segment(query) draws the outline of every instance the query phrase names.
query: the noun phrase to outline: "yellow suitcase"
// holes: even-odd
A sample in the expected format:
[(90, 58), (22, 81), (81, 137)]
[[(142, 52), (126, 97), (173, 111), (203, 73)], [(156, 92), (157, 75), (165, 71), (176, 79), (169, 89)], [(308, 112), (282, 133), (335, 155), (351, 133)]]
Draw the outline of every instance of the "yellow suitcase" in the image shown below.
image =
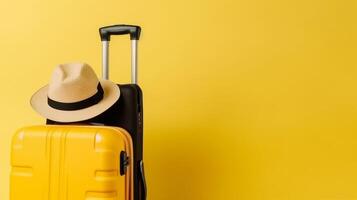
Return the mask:
[(54, 126), (44, 125), (23, 128), (14, 135), (12, 143), (11, 162), (10, 191), (10, 200), (132, 200), (133, 194), (133, 181), (132, 142), (129, 134), (123, 129), (111, 127), (87, 126)]

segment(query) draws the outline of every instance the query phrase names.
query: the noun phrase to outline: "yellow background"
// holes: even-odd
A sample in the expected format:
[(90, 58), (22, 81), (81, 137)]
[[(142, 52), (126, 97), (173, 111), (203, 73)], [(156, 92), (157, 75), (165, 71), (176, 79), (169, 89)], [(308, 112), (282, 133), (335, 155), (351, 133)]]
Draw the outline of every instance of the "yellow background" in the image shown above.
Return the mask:
[[(140, 24), (144, 29), (140, 44), (140, 84), (144, 90), (145, 112), (145, 161), (150, 200), (258, 200), (295, 199), (314, 200), (323, 199), (334, 200), (357, 199), (357, 26), (357, 2), (352, 0), (205, 0), (162, 0), (112, 1), (84, 0), (80, 1), (64, 0), (58, 1), (24, 0), (20, 1), (0, 0), (0, 156), (0, 199), (8, 199), (9, 154), (11, 134), (20, 126), (43, 123), (43, 119), (32, 111), (28, 102), (31, 94), (47, 82), (54, 66), (58, 63), (73, 61), (87, 61), (100, 75), (100, 44), (97, 28), (103, 25), (122, 23)], [(111, 63), (112, 80), (123, 83), (129, 81), (129, 39), (123, 38), (112, 40)]]

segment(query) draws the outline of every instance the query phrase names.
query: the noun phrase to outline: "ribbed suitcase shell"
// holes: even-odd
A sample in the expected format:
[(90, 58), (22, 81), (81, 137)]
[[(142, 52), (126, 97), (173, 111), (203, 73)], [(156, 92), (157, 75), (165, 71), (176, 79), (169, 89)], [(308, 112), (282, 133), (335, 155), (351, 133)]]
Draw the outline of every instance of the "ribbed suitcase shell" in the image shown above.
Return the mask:
[(10, 187), (10, 200), (22, 200), (26, 199), (37, 200), (131, 200), (133, 195), (133, 182), (132, 169), (133, 163), (131, 159), (129, 166), (125, 175), (120, 176), (120, 152), (125, 151), (130, 159), (133, 151), (130, 136), (124, 129), (109, 127), (87, 126), (54, 126), (44, 125), (23, 128), (14, 135), (12, 143)]

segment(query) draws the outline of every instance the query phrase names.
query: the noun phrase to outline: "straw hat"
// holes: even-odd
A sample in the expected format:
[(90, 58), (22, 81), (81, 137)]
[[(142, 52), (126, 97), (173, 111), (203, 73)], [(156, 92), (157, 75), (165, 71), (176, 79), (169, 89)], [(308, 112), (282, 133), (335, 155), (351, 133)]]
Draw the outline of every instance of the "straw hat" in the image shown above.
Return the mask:
[(76, 122), (89, 119), (99, 115), (111, 107), (120, 97), (120, 90), (118, 86), (110, 81), (106, 80), (99, 80), (92, 68), (88, 64), (82, 63), (71, 63), (59, 65), (54, 69), (50, 83), (39, 90), (31, 97), (31, 105), (36, 112), (48, 119), (59, 122)]

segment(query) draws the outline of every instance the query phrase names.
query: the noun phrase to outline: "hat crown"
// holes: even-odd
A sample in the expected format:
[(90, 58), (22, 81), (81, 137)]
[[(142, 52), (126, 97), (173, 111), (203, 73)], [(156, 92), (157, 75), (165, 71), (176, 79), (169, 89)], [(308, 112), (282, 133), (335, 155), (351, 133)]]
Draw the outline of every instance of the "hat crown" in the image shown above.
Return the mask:
[(97, 87), (99, 82), (98, 78), (92, 68), (88, 64), (84, 63), (70, 63), (66, 64), (62, 64), (57, 66), (54, 71), (51, 79), (49, 84), (48, 93), (49, 98), (56, 101), (65, 103), (69, 103), (81, 101), (90, 97), (97, 93)]

